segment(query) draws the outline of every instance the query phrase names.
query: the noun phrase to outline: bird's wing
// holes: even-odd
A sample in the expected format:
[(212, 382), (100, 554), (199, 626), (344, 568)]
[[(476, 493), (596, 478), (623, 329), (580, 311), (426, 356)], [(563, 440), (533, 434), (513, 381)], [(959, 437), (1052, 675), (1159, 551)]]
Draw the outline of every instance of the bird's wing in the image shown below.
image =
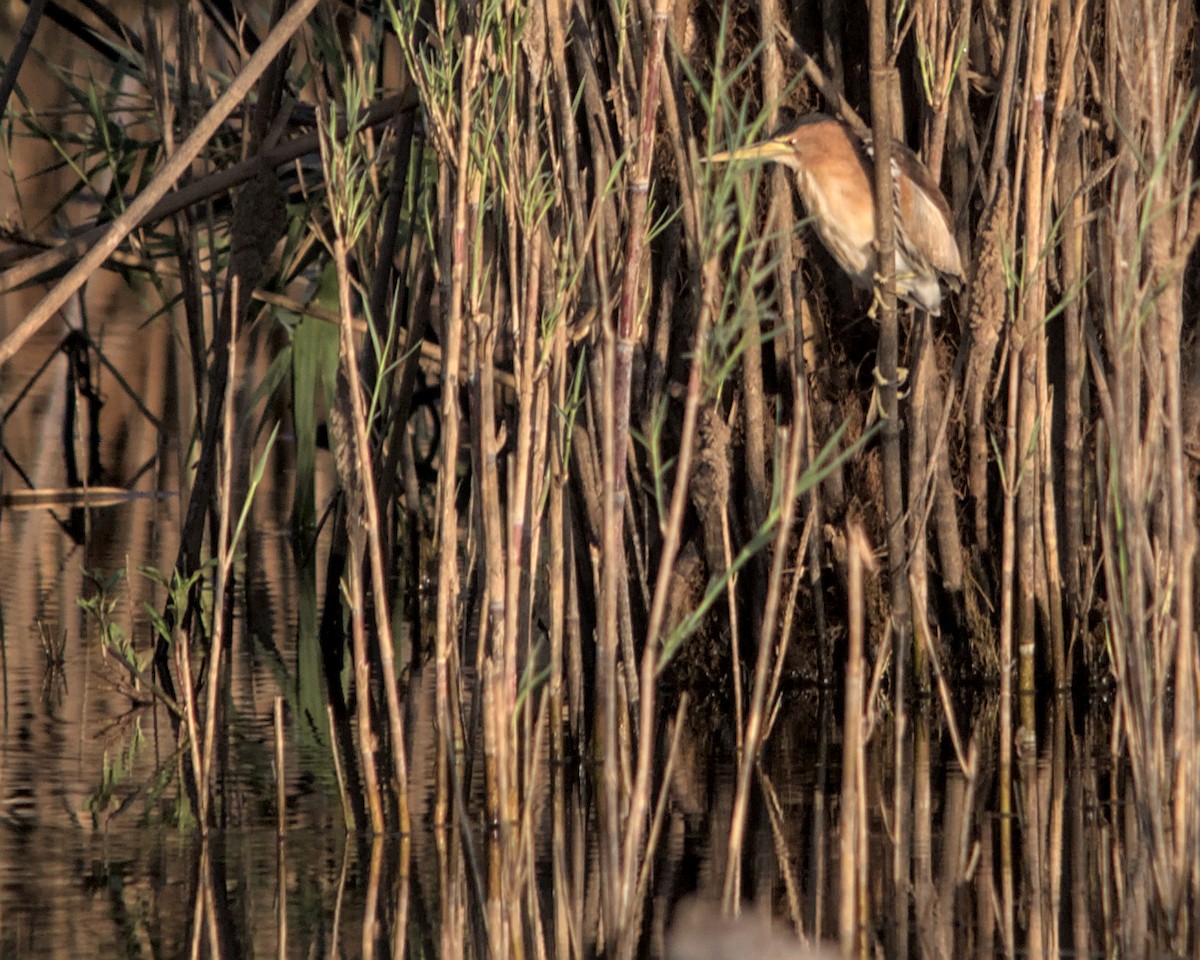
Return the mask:
[(894, 180), (898, 186), (897, 202), (909, 236), (910, 245), (923, 253), (933, 268), (952, 281), (961, 281), (963, 274), (961, 255), (953, 230), (953, 216), (938, 185), (928, 170), (911, 150), (902, 144), (894, 143), (892, 155), (893, 170), (902, 174)]
[[(893, 140), (891, 155), (896, 213), (907, 236), (907, 247), (952, 283), (961, 281), (963, 274), (961, 255), (954, 233), (952, 213), (936, 181), (914, 152), (903, 143)], [(868, 137), (863, 140), (868, 154), (874, 163), (873, 141)]]

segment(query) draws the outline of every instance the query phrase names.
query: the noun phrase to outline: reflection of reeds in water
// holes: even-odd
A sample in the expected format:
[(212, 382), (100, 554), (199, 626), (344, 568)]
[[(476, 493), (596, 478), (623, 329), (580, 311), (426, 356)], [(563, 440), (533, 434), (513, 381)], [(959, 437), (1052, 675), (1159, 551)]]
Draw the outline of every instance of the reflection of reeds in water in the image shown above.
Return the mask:
[[(664, 848), (684, 845), (683, 799), (719, 843), (701, 884), (730, 916), (749, 892), (811, 934), (838, 931), (846, 952), (1059, 954), (1070, 899), (1073, 949), (1194, 951), (1197, 825), (1194, 469), (1187, 455), (1190, 434), (1196, 105), (1192, 13), (1130, 4), (921, 5), (910, 22), (871, 0), (872, 39), (782, 4), (630, 6), (386, 4), (372, 15), (299, 4), (225, 48), (237, 85), (217, 89), (197, 31), (126, 33), (97, 22), (137, 91), (57, 78), (76, 116), (59, 131), (30, 109), (20, 123), (90, 175), (61, 189), (109, 218), (62, 247), (38, 221), (15, 226), (0, 292), (83, 256), (51, 291), (0, 346), (5, 359), (102, 264), (137, 277), (156, 342), (142, 388), (135, 424), (156, 436), (178, 417), (179, 470), (164, 470), (160, 451), (109, 461), (117, 490), (150, 463), (184, 487), (168, 546), (145, 560), (156, 571), (154, 690), (176, 737), (176, 815), (206, 832), (229, 821), (237, 624), (243, 573), (256, 562), (255, 497), (287, 516), (293, 534), (286, 600), (296, 632), (262, 643), (288, 696), (299, 752), (344, 807), (341, 819), (370, 835), (434, 833), (436, 953), (642, 956), (689, 878), (660, 881)], [(963, 251), (975, 254), (972, 287), (938, 325), (883, 307), (877, 331), (826, 258), (804, 250), (787, 177), (698, 161), (772, 131), (784, 116), (872, 103), (875, 125), (916, 144), (951, 199)], [(771, 746), (789, 735), (780, 705), (794, 676), (845, 689), (839, 798), (789, 810)], [(1066, 708), (1037, 693), (1112, 680), (1111, 773), (1069, 769)], [(712, 806), (684, 796), (698, 710), (716, 710), (735, 772)], [(985, 726), (965, 723), (962, 690), (982, 680), (1001, 689)], [(86, 357), (109, 357), (85, 295), (69, 314)], [(14, 450), (37, 487), (52, 488), (56, 449)], [(306, 73), (269, 58), (303, 29)], [(766, 823), (777, 874), (758, 875), (755, 824)], [(1095, 805), (1100, 841), (1083, 845), (1085, 796)], [(366, 881), (379, 896), (386, 864), (372, 845)], [(883, 419), (877, 435), (866, 431), (875, 384), (877, 366)], [(679, 695), (693, 677), (715, 679), (713, 698)], [(1109, 896), (1102, 925), (1084, 889), (1093, 880)], [(865, 577), (872, 543), (884, 546), (883, 575)], [(954, 757), (938, 810), (939, 751)], [(714, 941), (742, 929), (710, 917)], [(952, 318), (965, 318), (960, 363)], [(822, 885), (839, 876), (836, 910)], [(163, 198), (186, 167), (191, 182)]]

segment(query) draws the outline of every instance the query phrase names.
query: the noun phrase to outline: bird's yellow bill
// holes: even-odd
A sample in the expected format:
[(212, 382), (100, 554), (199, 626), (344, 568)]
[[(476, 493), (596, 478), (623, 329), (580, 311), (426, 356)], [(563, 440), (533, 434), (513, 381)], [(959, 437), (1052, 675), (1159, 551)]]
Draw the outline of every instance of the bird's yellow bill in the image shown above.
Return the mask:
[(723, 151), (712, 155), (706, 158), (706, 162), (715, 163), (742, 160), (775, 160), (787, 156), (794, 156), (795, 148), (789, 141), (780, 138), (762, 141), (729, 151)]

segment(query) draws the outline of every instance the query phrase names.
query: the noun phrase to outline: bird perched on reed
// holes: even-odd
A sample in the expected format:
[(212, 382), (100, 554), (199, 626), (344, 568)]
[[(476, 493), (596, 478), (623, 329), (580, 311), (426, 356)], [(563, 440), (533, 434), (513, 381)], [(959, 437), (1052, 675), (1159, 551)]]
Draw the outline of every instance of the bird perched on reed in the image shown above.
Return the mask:
[[(820, 240), (857, 287), (872, 289), (877, 272), (873, 148), (870, 137), (861, 137), (845, 123), (823, 114), (811, 114), (767, 140), (709, 157), (710, 162), (761, 159), (782, 163), (795, 172), (795, 183)], [(955, 239), (951, 211), (934, 178), (915, 154), (902, 143), (893, 142), (891, 157), (895, 227), (895, 271), (897, 294), (901, 299), (938, 317), (946, 287), (958, 290), (963, 274), (960, 252)]]

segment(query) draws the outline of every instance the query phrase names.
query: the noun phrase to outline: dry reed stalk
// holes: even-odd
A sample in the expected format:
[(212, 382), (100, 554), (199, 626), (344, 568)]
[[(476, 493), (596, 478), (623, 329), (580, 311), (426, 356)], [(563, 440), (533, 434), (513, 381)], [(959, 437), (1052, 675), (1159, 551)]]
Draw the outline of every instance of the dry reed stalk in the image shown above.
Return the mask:
[[(567, 482), (567, 436), (563, 418), (556, 416), (550, 422), (548, 470), (548, 555), (547, 559), (549, 659), (548, 695), (551, 713), (551, 764), (555, 770), (564, 755), (564, 729), (567, 718), (566, 704), (564, 648), (566, 640), (565, 621), (567, 605), (567, 578), (564, 488)], [(567, 359), (566, 352), (566, 316), (555, 325), (550, 344), (548, 397), (552, 392), (552, 403), (556, 410), (566, 410)], [(555, 822), (557, 826), (561, 812), (556, 805)]]
[[(827, 628), (822, 570), (822, 537), (814, 533), (822, 530), (822, 484), (814, 484), (806, 494), (806, 516), (802, 546), (806, 548), (797, 552), (796, 577), (784, 618), (782, 635), (789, 638), (801, 573), (807, 567), (815, 632), (819, 639), (818, 662), (820, 683), (826, 685), (832, 682), (833, 660), (833, 640)], [(793, 387), (793, 429), (801, 431), (804, 438), (804, 470), (808, 470), (816, 455), (816, 432), (813, 421), (810, 394), (812, 387), (804, 352), (793, 338), (788, 347)], [(802, 331), (803, 324), (798, 325), (794, 315), (787, 330)], [(773, 701), (778, 684), (777, 677), (772, 679), (771, 697)], [(801, 314), (806, 317), (808, 313), (801, 303)], [(825, 483), (836, 483), (835, 477), (830, 477)], [(782, 259), (784, 263), (791, 262), (786, 254)], [(789, 290), (787, 303), (793, 302)], [(776, 663), (782, 669), (782, 657)]]
[[(724, 552), (722, 572), (726, 572), (726, 598), (730, 613), (728, 622), (730, 653), (730, 666), (734, 703), (734, 719), (736, 730), (736, 752), (739, 758), (743, 755), (745, 747), (745, 738), (743, 684), (743, 670), (737, 611), (738, 577), (730, 572), (732, 565), (732, 553), (729, 532), (729, 510), (722, 506), (721, 513)], [(725, 481), (726, 503), (728, 492), (728, 477)], [(759, 620), (758, 615), (754, 615), (753, 620)]]
[[(1195, 727), (1195, 643), (1192, 624), (1195, 531), (1193, 494), (1185, 494), (1179, 457), (1182, 449), (1180, 350), (1182, 330), (1181, 270), (1196, 241), (1196, 218), (1183, 198), (1194, 188), (1191, 156), (1196, 127), (1194, 93), (1185, 97), (1179, 80), (1195, 72), (1182, 54), (1188, 30), (1180, 25), (1173, 7), (1163, 16), (1152, 16), (1143, 6), (1116, 5), (1107, 24), (1108, 82), (1121, 139), (1113, 176), (1113, 205), (1102, 230), (1107, 366), (1092, 343), (1103, 421), (1110, 436), (1102, 533), (1105, 582), (1114, 599), (1112, 641), (1120, 720), (1136, 803), (1153, 812), (1138, 820), (1132, 841), (1145, 848), (1155, 913), (1161, 915), (1172, 950), (1187, 952), (1188, 923), (1176, 924), (1184, 889), (1194, 889), (1194, 814), (1197, 794), (1193, 743)], [(1173, 677), (1176, 689), (1172, 717), (1159, 706)], [(1122, 752), (1114, 733), (1113, 754)]]
[(882, 436), (885, 511), (887, 530), (888, 578), (891, 600), (890, 618), (895, 625), (898, 702), (906, 695), (903, 683), (910, 654), (908, 639), (911, 635), (909, 621), (912, 606), (905, 571), (907, 566), (898, 397), (899, 338), (895, 276), (895, 232), (893, 219), (891, 151), (893, 137), (892, 90), (895, 84), (895, 68), (885, 0), (871, 0), (869, 6), (870, 92), (873, 123), (876, 244), (878, 317), (880, 326), (878, 360), (883, 425)]
[[(190, 760), (193, 790), (197, 790), (202, 779), (201, 738), (201, 727), (198, 718), (195, 700), (196, 696), (196, 688), (192, 679), (190, 631), (176, 626), (173, 646), (175, 650), (176, 667), (180, 677), (182, 692), (180, 699), (183, 712), (183, 727), (187, 739), (188, 755)], [(197, 794), (194, 799), (198, 808), (199, 799)]]
[[(506, 634), (505, 587), (507, 561), (499, 475), (502, 462), (499, 455), (500, 438), (496, 436), (495, 386), (489, 371), (495, 364), (495, 347), (499, 318), (480, 311), (472, 303), (468, 308), (467, 344), (469, 359), (469, 391), (471, 399), (471, 446), (480, 529), (484, 587), (481, 603), (479, 643), (484, 726), (494, 734), (490, 746), (488, 805), (489, 818), (498, 823), (510, 823), (514, 816), (511, 793), (514, 770), (506, 726), (515, 705), (515, 663), (508, 663), (509, 646), (516, 640)], [(481, 279), (473, 275), (469, 283), (473, 292), (482, 285)], [(482, 182), (471, 191), (477, 198), (482, 190)]]
[(239, 333), (237, 320), (241, 315), (241, 278), (235, 273), (231, 278), (228, 290), (226, 309), (231, 320), (227, 350), (228, 373), (225, 386), (223, 428), (221, 443), (217, 452), (220, 475), (218, 490), (217, 513), (216, 573), (213, 586), (214, 598), (212, 628), (208, 654), (205, 713), (203, 723), (203, 743), (200, 756), (200, 774), (197, 785), (199, 798), (198, 811), (199, 826), (202, 836), (208, 833), (211, 795), (213, 754), (217, 723), (217, 707), (226, 625), (226, 606), (233, 563), (233, 547), (230, 528), (232, 504), (234, 445), (234, 388), (238, 363), (237, 342)]
[[(1003, 46), (1003, 61), (997, 94), (991, 160), (988, 173), (986, 197), (989, 202), (995, 201), (998, 190), (1003, 189), (1003, 180), (1008, 175), (1009, 145), (1013, 123), (1014, 102), (1017, 98), (1016, 83), (1019, 53), (1022, 48), (1026, 0), (1014, 0), (1008, 8), (1007, 31)], [(1019, 176), (1015, 175), (1010, 179), (1015, 188), (1019, 182)], [(1015, 230), (1010, 226), (1008, 236), (1016, 236)], [(1018, 156), (1017, 165), (1019, 171), (1021, 160)]]
[[(806, 511), (800, 541), (793, 554), (793, 575), (779, 629), (780, 649), (773, 658), (774, 663), (764, 702), (776, 705), (783, 672), (787, 659), (786, 652), (790, 643), (799, 587), (806, 570), (805, 557), (813, 558), (815, 551), (812, 546), (815, 539), (814, 529), (817, 512), (811, 505), (814, 501), (810, 500), (810, 509)], [(802, 474), (810, 468), (807, 449), (808, 441), (802, 433), (804, 425), (802, 421), (793, 427), (802, 436), (800, 469)], [(777, 709), (771, 709), (761, 736), (763, 743), (769, 738), (780, 713)], [(818, 624), (817, 635), (821, 644), (818, 654), (819, 658), (832, 653)], [(820, 663), (819, 682), (828, 683), (832, 674), (832, 668)], [(814, 483), (810, 489), (815, 490), (818, 485)], [(801, 389), (797, 384), (796, 391), (800, 393)], [(814, 582), (821, 583), (818, 576)]]
[(783, 659), (787, 638), (781, 638), (776, 649), (776, 633), (784, 567), (788, 556), (787, 543), (791, 533), (804, 439), (800, 431), (780, 428), (780, 443), (787, 446), (782, 487), (777, 508), (779, 512), (778, 527), (763, 616), (763, 629), (758, 641), (758, 648), (742, 750), (738, 760), (737, 784), (730, 824), (729, 849), (723, 896), (723, 906), (726, 912), (736, 915), (740, 907), (741, 864), (752, 777), (761, 750), (763, 734), (769, 725), (766, 713), (774, 707), (766, 699), (774, 658)]
[[(339, 310), (342, 319), (339, 350), (340, 365), (347, 382), (353, 433), (354, 453), (357, 463), (356, 477), (361, 485), (359, 506), (363, 511), (362, 521), (366, 529), (366, 552), (374, 598), (375, 626), (388, 721), (387, 732), (391, 748), (392, 772), (395, 779), (393, 794), (397, 807), (397, 820), (402, 832), (409, 831), (407, 772), (403, 722), (396, 679), (395, 653), (391, 630), (385, 561), (382, 544), (383, 528), (378, 507), (366, 410), (357, 354), (353, 346), (351, 296), (352, 288), (349, 266), (349, 250), (344, 224), (335, 216), (333, 256), (337, 273)], [(359, 688), (360, 697), (368, 696), (368, 686)], [(358, 518), (350, 517), (351, 525), (359, 522)]]
[[(944, 446), (944, 427), (935, 435), (925, 423), (948, 409), (949, 403), (942, 395), (931, 329), (927, 317), (920, 324), (914, 350), (917, 358), (914, 367), (927, 373), (914, 375), (913, 434), (910, 440), (912, 478), (925, 476), (924, 463), (933, 464), (936, 480), (927, 496), (933, 499), (926, 507), (910, 488), (910, 510), (922, 515), (933, 508), (943, 590), (957, 595), (962, 592), (965, 580), (962, 544), (957, 515), (957, 499)], [(913, 27), (917, 38), (917, 58), (923, 81), (927, 110), (924, 125), (924, 160), (935, 181), (941, 181), (951, 102), (956, 87), (964, 86), (967, 25), (971, 23), (972, 9), (969, 1), (956, 5), (952, 16), (950, 3), (939, 0), (917, 5)], [(924, 535), (913, 533), (911, 542), (922, 549), (922, 555), (913, 559), (913, 568), (922, 572), (928, 564)], [(916, 579), (922, 599), (915, 607), (928, 602), (927, 574)], [(915, 446), (921, 433), (927, 434), (928, 451), (918, 452)], [(918, 682), (927, 685), (927, 678), (919, 667)]]
[(1020, 364), (1010, 362), (1010, 377), (1020, 370), (1018, 404), (1017, 442), (1018, 446), (1016, 524), (1017, 599), (1018, 692), (1034, 690), (1036, 619), (1035, 599), (1040, 561), (1035, 555), (1041, 458), (1035, 456), (1038, 422), (1044, 412), (1039, 405), (1036, 385), (1042, 376), (1046, 287), (1045, 257), (1049, 240), (1045, 187), (1046, 140), (1044, 104), (1047, 86), (1047, 59), (1050, 29), (1050, 0), (1033, 0), (1028, 9), (1027, 31), (1029, 47), (1021, 141), (1024, 166), (1022, 295), (1014, 322), (1012, 346), (1013, 361), (1019, 352)]
[[(908, 413), (908, 475), (911, 479), (908, 494), (908, 543), (907, 570), (901, 575), (907, 578), (914, 618), (914, 627), (923, 619), (929, 603), (929, 566), (926, 519), (931, 503), (927, 486), (916, 481), (926, 475), (930, 454), (930, 419), (937, 415), (930, 405), (932, 394), (928, 387), (929, 380), (937, 376), (929, 320), (918, 313), (914, 318), (912, 345), (912, 387)], [(925, 161), (935, 181), (939, 179), (947, 115), (945, 108), (946, 80), (953, 66), (954, 51), (942, 49), (948, 44), (942, 35), (948, 28), (948, 10), (940, 3), (923, 3), (916, 6), (913, 13), (927, 105), (933, 114), (924, 125), (926, 150)], [(914, 638), (912, 654), (915, 690), (924, 695), (929, 689), (929, 672), (924, 653), (925, 645)]]
[[(457, 686), (457, 676), (453, 673), (455, 643), (459, 622), (457, 467), (460, 440), (459, 371), (462, 360), (464, 327), (463, 311), (467, 264), (468, 201), (472, 199), (470, 146), (473, 92), (479, 80), (480, 56), (475, 35), (466, 36), (459, 90), (459, 126), (456, 139), (452, 139), (443, 119), (433, 125), (442, 132), (435, 140), (442, 163), (439, 169), (440, 222), (452, 225), (439, 253), (445, 306), (441, 329), (445, 362), (442, 379), (441, 412), (442, 440), (437, 492), (438, 529), (442, 539), (438, 561), (437, 621), (435, 640), (436, 694), (439, 749), (438, 798), (435, 809), (435, 827), (449, 828), (448, 801), (450, 783), (459, 783), (459, 759), (454, 748), (456, 723), (452, 708), (452, 686)], [(461, 917), (461, 869), (455, 860), (443, 857), (443, 899), (448, 916)], [(462, 940), (448, 935), (443, 924), (442, 956), (459, 955)], [(451, 169), (456, 173), (451, 192)]]
[(990, 456), (985, 406), (989, 391), (991, 369), (1006, 316), (1005, 238), (1009, 220), (1009, 192), (1005, 174), (982, 218), (967, 323), (970, 334), (970, 346), (964, 387), (969, 451), (968, 486), (974, 502), (974, 526), (975, 546), (982, 553), (987, 553), (991, 541), (989, 524), (988, 465)]
[(346, 590), (350, 611), (351, 650), (356, 696), (356, 722), (359, 759), (371, 829), (374, 834), (382, 834), (386, 827), (375, 755), (376, 736), (371, 716), (370, 664), (364, 622), (364, 599), (361, 582), (361, 569), (362, 550), (352, 547), (346, 577)]
[[(629, 178), (631, 193), (621, 297), (614, 342), (610, 338), (605, 350), (603, 432), (605, 475), (603, 504), (605, 524), (602, 564), (602, 611), (598, 668), (604, 717), (603, 756), (605, 852), (608, 871), (608, 917), (618, 949), (625, 951), (633, 940), (634, 890), (646, 827), (655, 739), (655, 679), (658, 651), (657, 633), (648, 631), (642, 656), (641, 689), (632, 688), (627, 691), (640, 699), (638, 758), (623, 845), (619, 840), (617, 812), (616, 669), (618, 580), (626, 577), (624, 530), (626, 490), (626, 447), (628, 440), (633, 345), (645, 295), (641, 278), (651, 168), (662, 77), (663, 50), (668, 19), (667, 0), (658, 0), (653, 16), (651, 40), (643, 61), (637, 137), (629, 137), (634, 146), (633, 168)], [(670, 567), (665, 556), (659, 563)]]
[(928, 485), (921, 481), (927, 474), (930, 439), (929, 420), (934, 414), (929, 408), (928, 380), (936, 375), (928, 318), (918, 313), (914, 317), (913, 351), (916, 359), (910, 375), (912, 384), (908, 409), (908, 471), (909, 483), (906, 513), (908, 523), (907, 564), (906, 575), (912, 607), (913, 642), (912, 647), (912, 680), (914, 692), (919, 696), (926, 696), (930, 688), (929, 666), (925, 654), (926, 645), (918, 635), (923, 626), (929, 604), (929, 561), (927, 545), (927, 516), (932, 504)]
[[(343, 823), (347, 831), (357, 830), (357, 825), (353, 806), (347, 789), (345, 774), (337, 737), (331, 736), (330, 747), (343, 815)], [(326, 712), (327, 728), (333, 732), (336, 728), (332, 705), (327, 703)]]
[(1094, 766), (1086, 760), (1083, 751), (1076, 749), (1072, 751), (1070, 768), (1068, 805), (1071, 817), (1070, 831), (1069, 871), (1071, 876), (1070, 907), (1072, 919), (1073, 948), (1078, 953), (1089, 952), (1094, 945), (1087, 907), (1092, 877), (1090, 859), (1091, 845), (1083, 828), (1085, 788), (1094, 787), (1094, 782), (1089, 785), (1089, 767), (1093, 767), (1090, 775), (1094, 780)]
[[(1063, 587), (1063, 563), (1058, 546), (1058, 508), (1056, 492), (1056, 477), (1060, 470), (1061, 457), (1056, 455), (1053, 425), (1048, 346), (1044, 323), (1039, 323), (1037, 393), (1041, 424), (1039, 434), (1041, 489), (1041, 535), (1046, 576), (1038, 579), (1045, 582), (1047, 608), (1043, 611), (1048, 626), (1051, 662), (1055, 688), (1063, 688), (1067, 685), (1066, 646)], [(1075, 59), (1079, 50), (1086, 5), (1079, 5), (1067, 24), (1059, 24), (1061, 48), (1057, 58), (1062, 65), (1043, 160), (1044, 169), (1041, 196), (1048, 209), (1054, 193), (1068, 101), (1074, 94)], [(1049, 259), (1048, 250), (1041, 258), (1042, 265), (1036, 283), (1044, 297), (1047, 283), (1045, 262)], [(1049, 228), (1049, 210), (1046, 215), (1044, 247), (1048, 247), (1054, 238), (1062, 248), (1061, 234), (1055, 238)], [(1065, 297), (1074, 298), (1071, 288), (1066, 288)], [(1060, 397), (1069, 388), (1059, 390)]]
[[(894, 53), (886, 2), (873, 0), (869, 5), (870, 94), (874, 150), (876, 249), (877, 275), (875, 289), (880, 329), (877, 353), (882, 413), (882, 456), (888, 580), (891, 604), (888, 617), (893, 639), (895, 716), (895, 778), (893, 794), (893, 813), (897, 840), (893, 851), (892, 870), (893, 893), (898, 896), (907, 889), (909, 837), (906, 749), (908, 674), (912, 658), (912, 599), (908, 588), (902, 464), (898, 394), (899, 340), (895, 276), (895, 237), (891, 164), (895, 76)], [(896, 949), (907, 949), (907, 911), (903, 913), (894, 932)]]
[[(1064, 535), (1064, 583), (1067, 605), (1068, 659), (1076, 641), (1083, 635), (1084, 584), (1092, 579), (1083, 575), (1085, 498), (1084, 479), (1084, 435), (1087, 420), (1082, 397), (1086, 382), (1086, 360), (1082, 314), (1087, 293), (1084, 280), (1086, 250), (1084, 229), (1089, 207), (1088, 193), (1078, 188), (1084, 178), (1084, 141), (1081, 119), (1087, 93), (1081, 70), (1075, 70), (1076, 55), (1064, 63), (1064, 70), (1074, 70), (1075, 82), (1070, 84), (1071, 93), (1058, 161), (1057, 201), (1063, 212), (1060, 268), (1062, 289), (1080, 293), (1069, 298), (1064, 311), (1063, 436), (1062, 500)], [(1057, 20), (1060, 32), (1066, 29), (1070, 4), (1060, 0)], [(1069, 680), (1072, 670), (1069, 658), (1063, 672)], [(1063, 50), (1069, 45), (1060, 40)]]
[[(768, 491), (766, 471), (767, 453), (763, 429), (770, 420), (764, 395), (762, 329), (759, 309), (743, 311), (745, 326), (743, 333), (742, 388), (746, 483), (748, 500), (745, 519), (750, 530), (760, 529), (768, 509)], [(782, 61), (775, 36), (782, 21), (777, 0), (764, 0), (758, 6), (758, 21), (762, 44), (762, 88), (767, 130), (773, 130), (778, 126), (778, 104), (784, 88)], [(780, 237), (774, 246), (782, 260), (775, 276), (781, 288), (790, 287), (792, 278), (787, 253), (791, 246), (793, 210), (791, 172), (780, 164), (769, 171), (770, 199), (764, 230)], [(760, 634), (763, 627), (759, 612), (762, 608), (762, 561), (756, 558), (751, 567), (749, 626), (754, 635)], [(747, 298), (754, 296), (748, 284), (742, 295)], [(740, 666), (734, 663), (735, 679)], [(742, 720), (737, 720), (740, 737)], [(731, 603), (730, 610), (737, 610), (736, 605)]]

